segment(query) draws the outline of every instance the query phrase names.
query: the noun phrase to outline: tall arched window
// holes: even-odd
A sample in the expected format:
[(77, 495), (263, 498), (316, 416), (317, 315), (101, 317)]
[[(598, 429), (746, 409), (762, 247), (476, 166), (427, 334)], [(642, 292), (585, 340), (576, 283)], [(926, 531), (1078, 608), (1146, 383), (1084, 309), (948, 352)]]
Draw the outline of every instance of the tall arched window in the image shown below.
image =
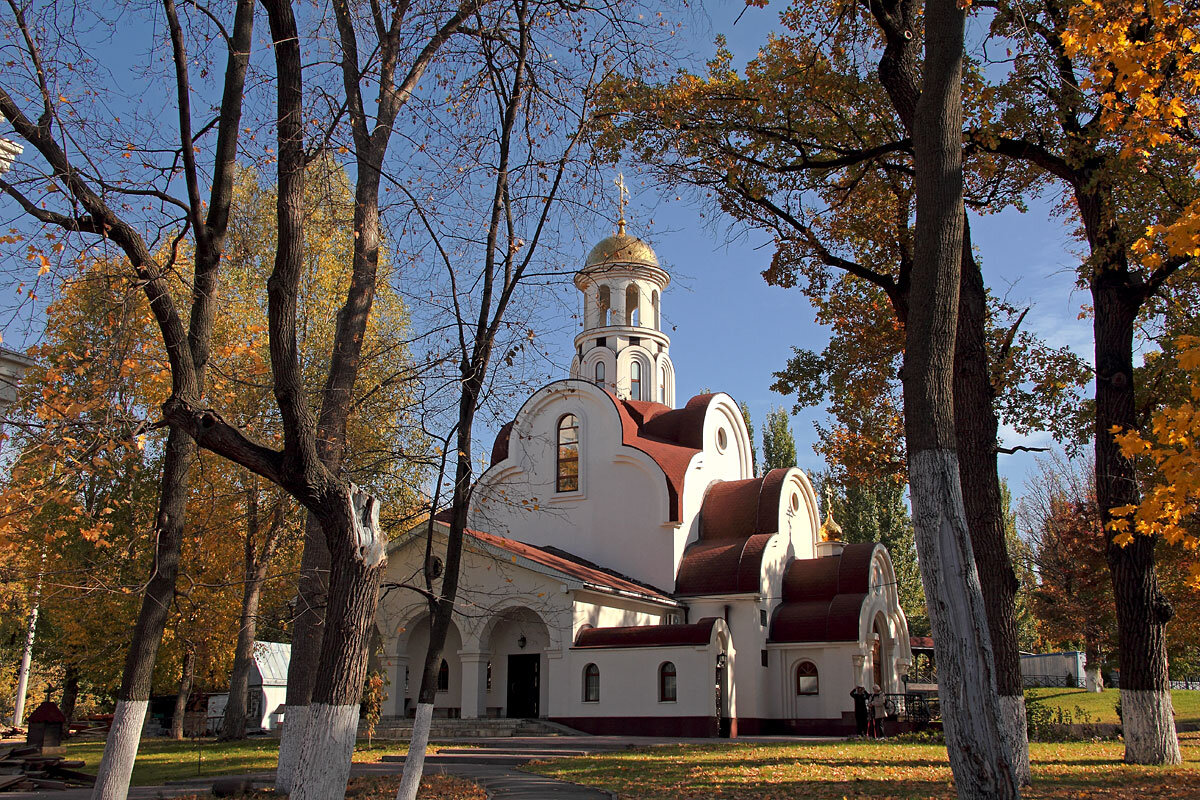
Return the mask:
[(673, 702), (677, 700), (676, 668), (673, 662), (668, 661), (660, 665), (658, 678), (659, 680), (659, 702)]
[(660, 303), (659, 292), (656, 290), (652, 292), (651, 302), (653, 317), (653, 328), (656, 330), (661, 330)]
[(598, 309), (599, 325), (606, 326), (610, 324), (611, 299), (611, 292), (610, 287), (606, 285), (602, 285), (599, 289), (598, 298)]
[(600, 673), (598, 667), (594, 663), (590, 663), (585, 666), (583, 673), (583, 702), (598, 702), (600, 693)]
[(819, 693), (819, 681), (817, 667), (812, 661), (803, 661), (797, 666), (796, 673), (796, 693), (799, 695), (815, 695)]
[(557, 492), (577, 491), (579, 487), (579, 429), (577, 416), (568, 413), (560, 419), (557, 432)]
[(661, 366), (659, 374), (659, 403), (666, 405), (666, 390), (667, 374), (665, 366)]
[(596, 363), (594, 374), (594, 381), (596, 385), (603, 386), (605, 381), (605, 363), (601, 361)]
[(641, 400), (641, 365), (639, 361), (634, 360), (631, 364), (630, 375), (630, 396), (631, 400)]
[(640, 324), (640, 292), (637, 284), (629, 284), (626, 290), (626, 325), (631, 326), (636, 326)]
[(437, 678), (437, 691), (442, 692), (448, 691), (449, 687), (449, 669), (447, 661), (443, 659), (440, 665)]

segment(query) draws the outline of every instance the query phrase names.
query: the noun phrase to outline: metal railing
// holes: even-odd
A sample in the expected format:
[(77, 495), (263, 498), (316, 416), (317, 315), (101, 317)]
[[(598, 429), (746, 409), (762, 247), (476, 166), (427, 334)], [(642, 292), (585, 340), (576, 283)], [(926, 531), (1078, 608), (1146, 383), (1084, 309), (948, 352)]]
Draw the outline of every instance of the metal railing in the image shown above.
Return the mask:
[(894, 693), (884, 694), (885, 702), (884, 706), (887, 717), (912, 724), (916, 730), (922, 730), (932, 722), (941, 720), (940, 703), (937, 693), (909, 692), (907, 693)]

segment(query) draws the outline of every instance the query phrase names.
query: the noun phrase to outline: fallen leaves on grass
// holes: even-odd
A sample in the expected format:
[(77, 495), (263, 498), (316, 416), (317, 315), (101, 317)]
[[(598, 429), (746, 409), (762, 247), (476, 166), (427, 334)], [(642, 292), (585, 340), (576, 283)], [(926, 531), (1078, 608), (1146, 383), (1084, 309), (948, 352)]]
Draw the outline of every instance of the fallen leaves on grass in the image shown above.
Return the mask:
[[(930, 744), (854, 742), (818, 743), (735, 743), (669, 746), (559, 760), (528, 766), (531, 771), (616, 792), (624, 800), (838, 800), (858, 798), (951, 800), (956, 797), (944, 746)], [(1119, 741), (1032, 745), (1034, 786), (1021, 793), (1028, 800), (1160, 798), (1200, 798), (1200, 734), (1185, 734), (1180, 736), (1185, 764), (1165, 769), (1121, 764), (1124, 749)]]

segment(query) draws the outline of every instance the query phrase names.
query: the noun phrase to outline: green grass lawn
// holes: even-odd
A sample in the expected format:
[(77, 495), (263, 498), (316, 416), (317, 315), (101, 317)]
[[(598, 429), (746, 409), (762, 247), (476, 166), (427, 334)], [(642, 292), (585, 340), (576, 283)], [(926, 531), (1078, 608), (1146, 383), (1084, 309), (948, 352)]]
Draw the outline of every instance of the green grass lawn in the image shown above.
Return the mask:
[[(929, 798), (950, 800), (954, 795), (945, 747), (939, 744), (836, 742), (806, 744), (744, 744), (680, 745), (567, 759), (531, 765), (529, 769), (545, 775), (614, 791), (624, 800), (841, 800), (845, 798)], [(1185, 762), (1182, 766), (1170, 768), (1135, 767), (1121, 764), (1123, 744), (1112, 742), (1031, 745), (1035, 786), (1021, 795), (1030, 800), (1058, 798), (1200, 798), (1200, 734), (1181, 736)]]
[[(207, 776), (241, 774), (273, 770), (276, 766), (279, 740), (272, 737), (256, 737), (238, 742), (219, 742), (212, 738), (178, 741), (156, 738), (141, 741), (132, 777), (132, 785), (158, 785), (168, 781)], [(68, 741), (66, 758), (85, 760), (84, 772), (96, 773), (104, 746), (103, 740)], [(370, 748), (363, 739), (357, 744), (354, 761), (378, 761), (384, 753), (405, 753), (408, 743), (376, 739)]]
[[(1115, 689), (1109, 689), (1099, 693), (1089, 693), (1082, 689), (1050, 688), (1026, 689), (1026, 698), (1038, 698), (1047, 707), (1058, 707), (1076, 717), (1076, 705), (1090, 715), (1092, 723), (1118, 723), (1115, 707), (1120, 693)], [(1200, 722), (1200, 691), (1173, 691), (1172, 698), (1177, 721)], [(1081, 718), (1073, 720), (1081, 723)]]

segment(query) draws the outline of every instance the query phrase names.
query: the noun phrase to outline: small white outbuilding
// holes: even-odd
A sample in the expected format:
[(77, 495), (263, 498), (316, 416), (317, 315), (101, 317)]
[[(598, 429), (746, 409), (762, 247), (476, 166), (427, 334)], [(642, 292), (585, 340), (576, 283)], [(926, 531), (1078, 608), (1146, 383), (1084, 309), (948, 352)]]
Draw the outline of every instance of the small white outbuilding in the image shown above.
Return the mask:
[[(246, 726), (248, 731), (263, 730), (274, 731), (282, 724), (287, 685), (287, 676), (290, 659), (290, 644), (264, 641), (255, 641), (254, 646), (254, 659), (248, 681), (247, 710)], [(220, 728), (228, 698), (228, 692), (208, 696), (208, 714), (209, 728), (214, 731)]]

